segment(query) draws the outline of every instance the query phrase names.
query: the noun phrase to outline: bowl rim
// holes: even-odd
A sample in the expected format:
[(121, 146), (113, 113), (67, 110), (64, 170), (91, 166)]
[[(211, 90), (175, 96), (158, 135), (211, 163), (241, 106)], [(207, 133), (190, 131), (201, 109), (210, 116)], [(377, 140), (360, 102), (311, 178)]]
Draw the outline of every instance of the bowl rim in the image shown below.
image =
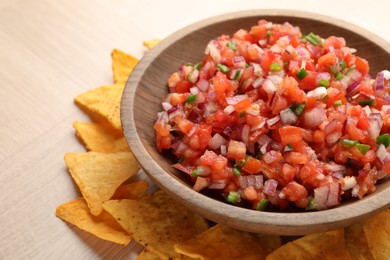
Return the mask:
[[(373, 42), (388, 52), (390, 44), (378, 36), (363, 28), (337, 18), (315, 13), (300, 11), (280, 9), (259, 9), (228, 13), (208, 18), (187, 26), (170, 35), (159, 43), (143, 57), (134, 69), (126, 84), (121, 101), (121, 118), (124, 135), (141, 167), (157, 186), (170, 194), (174, 199), (179, 200), (186, 206), (208, 219), (243, 230), (259, 233), (265, 233), (279, 235), (302, 235), (312, 233), (311, 229), (326, 231), (332, 229), (340, 228), (364, 218), (390, 206), (390, 186), (377, 192), (378, 196), (367, 196), (361, 200), (343, 206), (321, 211), (292, 213), (265, 212), (242, 208), (222, 202), (206, 196), (184, 185), (177, 179), (167, 173), (156, 161), (151, 159), (149, 154), (139, 138), (134, 118), (133, 107), (137, 87), (146, 70), (151, 64), (163, 51), (180, 38), (199, 30), (208, 25), (225, 21), (234, 20), (242, 18), (267, 16), (271, 17), (284, 16), (288, 17), (308, 19), (331, 24), (355, 32)], [(175, 191), (179, 188), (188, 190), (179, 197)], [(223, 214), (223, 219), (217, 218)], [(358, 211), (355, 204), (359, 204)], [(305, 221), (301, 220), (305, 215)], [(245, 216), (244, 220), (239, 217)], [(285, 222), (288, 217), (288, 223)]]

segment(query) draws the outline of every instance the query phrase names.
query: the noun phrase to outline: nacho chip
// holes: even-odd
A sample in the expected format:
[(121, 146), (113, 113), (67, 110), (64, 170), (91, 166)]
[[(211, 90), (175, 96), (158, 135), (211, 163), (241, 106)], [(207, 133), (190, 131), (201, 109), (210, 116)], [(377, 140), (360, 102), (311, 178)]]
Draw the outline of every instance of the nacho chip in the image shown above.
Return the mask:
[(338, 259), (352, 259), (347, 248), (344, 237), (344, 230), (342, 229), (332, 231), (323, 233), (321, 233), (308, 235), (288, 243), (277, 249), (269, 255), (267, 256), (266, 260), (274, 260), (287, 259), (292, 260), (294, 259), (299, 260), (303, 259), (308, 260), (327, 259), (331, 260)]
[(76, 183), (79, 187), (81, 192), (86, 200), (92, 214), (96, 216), (100, 214), (103, 210), (102, 205), (103, 202), (110, 199), (119, 186), (125, 181), (137, 173), (139, 168), (134, 156), (129, 152), (124, 152), (112, 154), (93, 152), (88, 152), (86, 153), (71, 153), (65, 154), (65, 161), (72, 176)]
[(262, 243), (259, 235), (233, 229), (226, 226), (217, 224), (217, 225), (200, 234), (194, 238), (187, 241), (176, 243), (174, 247), (176, 252), (191, 257), (201, 259), (235, 259), (239, 258), (252, 259), (264, 259), (268, 254), (281, 245), (280, 237), (274, 236), (264, 236), (263, 239), (272, 241), (270, 248), (266, 248)]
[(109, 122), (114, 129), (121, 131), (120, 108), (120, 103), (124, 86), (123, 84), (118, 84), (114, 85), (111, 85), (99, 87), (86, 92), (78, 96), (74, 100), (75, 104), (78, 106), (94, 120), (101, 121), (103, 119)]
[(390, 210), (386, 210), (368, 219), (365, 223), (363, 227), (364, 233), (366, 237), (369, 248), (375, 260), (376, 259), (390, 259)]
[(117, 130), (113, 128), (107, 123), (101, 123), (79, 122), (74, 122), (73, 126), (75, 127), (77, 137), (79, 138), (86, 148), (87, 150), (105, 153), (117, 152), (126, 151), (130, 151), (122, 132)]
[(345, 238), (347, 246), (351, 255), (352, 259), (363, 260), (370, 260), (374, 259), (369, 249), (366, 237), (364, 233), (363, 227), (364, 223), (359, 222), (355, 224), (346, 228), (345, 229)]
[(144, 180), (140, 180), (140, 181), (122, 185), (116, 190), (114, 194), (111, 198), (112, 200), (129, 199), (139, 199), (145, 196), (147, 193), (149, 187), (149, 183), (148, 182)]
[(180, 255), (174, 251), (174, 244), (178, 242), (187, 240), (204, 231), (208, 228), (206, 220), (197, 215), (170, 198), (167, 194), (162, 191), (156, 191), (153, 195), (145, 197), (140, 200), (111, 200), (103, 203), (104, 209), (114, 217), (124, 229), (130, 233), (133, 238), (148, 250), (159, 255), (161, 258), (166, 259), (170, 258), (175, 259)]
[(161, 260), (161, 258), (156, 254), (148, 250), (144, 249), (137, 257), (136, 260)]
[(84, 198), (80, 198), (61, 205), (57, 207), (56, 212), (56, 216), (74, 225), (83, 230), (93, 234), (99, 238), (123, 245), (128, 245), (131, 239), (129, 234), (120, 226), (110, 214), (103, 212), (98, 216), (93, 216), (90, 212), (86, 202)]
[(114, 83), (126, 83), (126, 82), (130, 75), (132, 71), (138, 62), (138, 59), (120, 50), (116, 49), (114, 49), (111, 54), (112, 58), (112, 66)]
[(149, 51), (151, 49), (156, 45), (161, 41), (158, 39), (153, 39), (151, 40), (145, 41), (144, 40), (143, 45), (148, 48)]

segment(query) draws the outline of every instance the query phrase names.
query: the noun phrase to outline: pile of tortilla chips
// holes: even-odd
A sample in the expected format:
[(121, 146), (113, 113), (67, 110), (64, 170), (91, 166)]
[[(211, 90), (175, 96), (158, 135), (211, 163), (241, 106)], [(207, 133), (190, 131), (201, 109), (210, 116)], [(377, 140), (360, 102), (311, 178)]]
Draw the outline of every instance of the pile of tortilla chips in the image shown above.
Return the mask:
[[(116, 49), (112, 53), (113, 84), (93, 89), (76, 97), (74, 102), (91, 118), (92, 122), (74, 122), (76, 135), (86, 148), (87, 152), (65, 154), (65, 162), (72, 177), (83, 196), (57, 207), (56, 216), (102, 239), (123, 245), (127, 245), (133, 239), (145, 247), (136, 259), (307, 259), (390, 259), (390, 211), (386, 210), (364, 222), (355, 224), (347, 228), (305, 236), (283, 245), (281, 237), (255, 234), (236, 230), (220, 224), (211, 225), (211, 223), (174, 201), (161, 190), (148, 195), (149, 185), (145, 180), (135, 180), (139, 170), (137, 163), (123, 136), (120, 118), (120, 100), (126, 81), (138, 60), (132, 56)], [(143, 42), (148, 49), (157, 44), (158, 40)]]

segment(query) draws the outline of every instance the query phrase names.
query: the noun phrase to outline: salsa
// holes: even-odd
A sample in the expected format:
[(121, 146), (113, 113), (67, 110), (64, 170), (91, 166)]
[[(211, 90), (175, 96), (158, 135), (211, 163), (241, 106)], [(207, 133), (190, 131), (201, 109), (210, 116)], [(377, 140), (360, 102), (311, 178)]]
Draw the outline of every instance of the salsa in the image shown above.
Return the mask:
[(287, 23), (277, 24), (262, 20), (248, 30), (240, 29), (231, 36), (222, 35), (210, 41), (206, 47), (204, 59), (195, 64), (184, 64), (168, 78), (169, 94), (163, 97), (162, 108), (154, 125), (158, 151), (170, 150), (178, 160), (173, 167), (188, 175), (193, 182), (193, 189), (197, 191), (212, 190), (229, 203), (237, 205), (248, 205), (255, 210), (266, 210), (271, 207), (276, 207), (283, 211), (294, 209), (321, 210), (333, 207), (350, 198), (361, 198), (375, 191), (377, 181), (390, 174), (390, 103), (389, 86), (390, 72), (385, 70), (372, 77), (368, 61), (357, 55), (355, 49), (347, 47), (345, 38), (333, 36), (323, 38), (311, 32), (304, 35), (299, 28)]

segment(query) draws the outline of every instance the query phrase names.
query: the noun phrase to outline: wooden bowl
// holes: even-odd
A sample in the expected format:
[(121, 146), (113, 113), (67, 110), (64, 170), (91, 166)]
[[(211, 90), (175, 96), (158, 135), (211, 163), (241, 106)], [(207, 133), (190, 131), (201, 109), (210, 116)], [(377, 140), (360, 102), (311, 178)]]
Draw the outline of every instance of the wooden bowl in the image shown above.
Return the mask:
[(390, 203), (390, 180), (383, 181), (377, 185), (377, 191), (361, 200), (342, 204), (335, 208), (318, 212), (288, 213), (261, 212), (230, 205), (206, 196), (191, 189), (192, 185), (182, 174), (171, 167), (172, 161), (156, 151), (155, 134), (153, 128), (157, 113), (162, 110), (161, 105), (163, 95), (168, 92), (167, 78), (178, 69), (181, 64), (189, 62), (196, 63), (202, 59), (206, 45), (212, 39), (222, 34), (230, 35), (240, 28), (250, 29), (260, 19), (265, 19), (277, 23), (282, 23), (286, 21), (301, 28), (302, 33), (313, 32), (323, 37), (333, 35), (345, 37), (347, 45), (358, 50), (357, 54), (369, 60), (372, 75), (376, 75), (377, 72), (390, 67), (390, 44), (377, 36), (359, 27), (334, 18), (321, 15), (297, 11), (275, 10), (253, 10), (222, 15), (198, 22), (179, 31), (165, 39), (145, 55), (135, 68), (126, 85), (121, 104), (121, 116), (125, 136), (140, 165), (148, 175), (158, 186), (190, 209), (210, 220), (239, 229), (252, 232), (282, 235), (301, 235), (318, 232), (322, 232), (346, 226), (368, 217), (376, 212), (389, 207)]

